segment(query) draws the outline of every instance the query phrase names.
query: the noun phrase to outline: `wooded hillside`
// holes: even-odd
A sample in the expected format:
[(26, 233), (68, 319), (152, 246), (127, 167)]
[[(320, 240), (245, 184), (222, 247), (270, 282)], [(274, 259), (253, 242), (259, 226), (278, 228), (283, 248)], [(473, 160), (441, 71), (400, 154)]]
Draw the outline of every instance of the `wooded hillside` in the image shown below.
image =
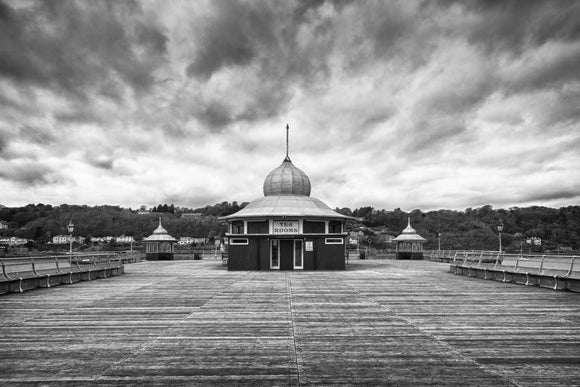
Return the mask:
[[(534, 251), (580, 249), (580, 206), (570, 206), (557, 209), (537, 206), (524, 208), (496, 209), (489, 205), (460, 211), (442, 209), (423, 213), (420, 209), (407, 212), (397, 209), (390, 211), (368, 207), (363, 207), (352, 210), (348, 208), (335, 209), (343, 214), (359, 218), (361, 222), (349, 222), (349, 228), (360, 230), (361, 225), (371, 237), (373, 228), (379, 228), (395, 237), (407, 226), (407, 217), (411, 217), (412, 226), (428, 241), (425, 247), (429, 249), (437, 248), (437, 233), (441, 232), (441, 249), (474, 249), (497, 250), (498, 244), (497, 225), (501, 219), (504, 225), (502, 240), (504, 249), (519, 250), (521, 241), (524, 248), (528, 249), (524, 239), (531, 237), (541, 238), (543, 245), (534, 247)], [(170, 208), (174, 212), (153, 213), (121, 208), (117, 206), (95, 206), (63, 205), (57, 206), (34, 204), (16, 208), (0, 207), (0, 219), (8, 223), (10, 229), (0, 230), (0, 236), (15, 236), (31, 239), (40, 243), (49, 242), (54, 235), (67, 234), (66, 226), (71, 219), (75, 225), (74, 235), (86, 237), (132, 235), (137, 241), (151, 234), (158, 224), (158, 217), (162, 217), (163, 226), (175, 237), (188, 236), (210, 238), (225, 233), (225, 227), (218, 222), (217, 217), (233, 213), (244, 207), (248, 203), (223, 202), (195, 209), (178, 208), (171, 205), (160, 205), (155, 208)]]

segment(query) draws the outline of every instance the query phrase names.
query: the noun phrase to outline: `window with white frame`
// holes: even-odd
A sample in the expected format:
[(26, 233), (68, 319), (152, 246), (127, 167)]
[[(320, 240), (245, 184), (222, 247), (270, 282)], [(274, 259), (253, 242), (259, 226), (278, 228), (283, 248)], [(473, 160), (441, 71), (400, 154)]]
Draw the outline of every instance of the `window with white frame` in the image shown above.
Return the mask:
[(248, 238), (230, 238), (229, 240), (229, 244), (232, 245), (248, 245), (249, 241)]
[(344, 239), (342, 238), (325, 238), (325, 244), (344, 244)]

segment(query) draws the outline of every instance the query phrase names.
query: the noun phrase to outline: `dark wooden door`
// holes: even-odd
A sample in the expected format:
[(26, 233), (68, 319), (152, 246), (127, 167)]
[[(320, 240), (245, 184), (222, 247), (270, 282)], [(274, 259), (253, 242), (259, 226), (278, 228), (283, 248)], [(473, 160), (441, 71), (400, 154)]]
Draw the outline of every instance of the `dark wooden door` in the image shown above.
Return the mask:
[(280, 240), (280, 270), (292, 270), (293, 268), (294, 245), (293, 240)]

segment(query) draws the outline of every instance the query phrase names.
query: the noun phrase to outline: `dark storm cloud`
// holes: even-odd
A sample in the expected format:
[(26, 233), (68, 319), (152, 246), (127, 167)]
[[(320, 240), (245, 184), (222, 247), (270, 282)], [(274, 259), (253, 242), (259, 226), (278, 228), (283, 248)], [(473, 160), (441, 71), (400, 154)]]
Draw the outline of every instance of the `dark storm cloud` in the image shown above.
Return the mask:
[(548, 88), (559, 87), (566, 85), (571, 80), (576, 79), (580, 79), (580, 47), (562, 45), (554, 45), (544, 50), (540, 50), (534, 57), (523, 58), (521, 65), (508, 73), (506, 77), (502, 80), (504, 85), (514, 92), (522, 92)]
[(50, 144), (56, 141), (55, 135), (48, 129), (28, 125), (24, 125), (24, 126), (20, 128), (20, 136), (22, 136), (32, 143), (39, 144)]
[(251, 121), (266, 118), (270, 118), (274, 116), (280, 111), (284, 110), (292, 95), (291, 91), (287, 84), (274, 82), (268, 84), (264, 84), (256, 90), (250, 103), (247, 104), (243, 113), (239, 114), (236, 118)]
[(538, 118), (539, 123), (545, 126), (552, 126), (559, 123), (566, 122), (576, 121), (580, 119), (580, 90), (572, 91), (565, 90), (557, 96), (552, 106), (550, 106), (542, 116)]
[(0, 177), (7, 180), (26, 186), (34, 186), (46, 184), (51, 184), (57, 182), (59, 179), (51, 168), (38, 162), (26, 161), (28, 162), (15, 163), (8, 164), (0, 170)]
[(68, 112), (56, 113), (54, 114), (54, 118), (60, 122), (65, 124), (86, 123), (102, 123), (105, 121), (105, 117), (103, 117), (97, 113), (91, 110), (86, 106), (73, 106), (75, 107)]
[(300, 23), (304, 22), (310, 12), (315, 11), (325, 4), (329, 4), (339, 11), (340, 11), (346, 6), (356, 1), (354, 0), (299, 0), (296, 7), (293, 12), (293, 16), (292, 18), (294, 23)]
[[(287, 13), (275, 8), (281, 3), (265, 2), (225, 2), (211, 3), (215, 8), (209, 17), (197, 21), (194, 27), (197, 46), (193, 59), (186, 69), (186, 74), (203, 82), (207, 82), (213, 75), (226, 68), (242, 69), (252, 67), (251, 72), (259, 74), (260, 83), (249, 90), (248, 97), (243, 103), (242, 109), (235, 112), (224, 103), (211, 102), (197, 114), (199, 119), (213, 127), (223, 126), (237, 119), (250, 121), (273, 117), (285, 109), (293, 94), (291, 86), (297, 83), (306, 88), (323, 86), (330, 75), (327, 59), (333, 46), (332, 42), (335, 26), (331, 18), (322, 22), (316, 14), (323, 2), (301, 2), (291, 17), (285, 18)], [(299, 31), (302, 26), (313, 29), (313, 36), (307, 35), (308, 41), (299, 41)], [(340, 10), (347, 2), (339, 2), (332, 5)]]
[[(416, 208), (418, 204), (433, 208), (494, 202), (492, 195), (506, 202), (528, 200), (573, 201), (571, 180), (576, 178), (578, 136), (573, 134), (580, 118), (580, 28), (579, 1), (348, 1), (254, 0), (193, 2), (80, 0), (42, 1), (0, 0), (0, 157), (4, 192), (15, 201), (57, 197), (63, 190), (79, 200), (128, 202), (141, 195), (153, 204), (164, 202), (192, 203), (191, 191), (204, 204), (234, 199), (231, 192), (243, 194), (254, 176), (273, 167), (265, 157), (282, 149), (286, 121), (297, 129), (290, 142), (298, 163), (339, 206), (365, 205)], [(250, 158), (256, 171), (241, 175), (231, 172), (231, 160)], [(399, 185), (388, 193), (383, 176), (391, 176)], [(429, 182), (428, 201), (416, 189)], [(38, 189), (22, 190), (21, 185), (35, 185)], [(257, 177), (258, 192), (264, 176)], [(106, 189), (117, 186), (128, 187), (122, 190)]]
[(461, 136), (466, 130), (465, 121), (458, 117), (445, 117), (437, 118), (433, 117), (430, 119), (425, 119), (418, 121), (412, 129), (412, 133), (404, 138), (407, 145), (401, 149), (403, 153), (429, 151), (439, 150), (448, 143), (456, 144), (467, 140)]
[(153, 82), (152, 72), (166, 53), (166, 37), (140, 17), (140, 6), (132, 2), (84, 1), (39, 1), (30, 3), (30, 7), (13, 7), (3, 2), (0, 7), (0, 77), (62, 90), (81, 98), (86, 98), (85, 88), (107, 82), (111, 76), (118, 76), (136, 91), (146, 90)]
[[(464, 39), (477, 51), (483, 53), (482, 61), (488, 62), (487, 77), (475, 73), (473, 79), (464, 79), (462, 84), (452, 84), (430, 95), (419, 95), (416, 114), (427, 116), (434, 113), (459, 114), (472, 110), (498, 88), (509, 94), (564, 87), (572, 80), (580, 80), (580, 50), (576, 44), (580, 36), (580, 2), (568, 1), (534, 1), (526, 0), (508, 1), (424, 1), (414, 13), (399, 4), (387, 3), (374, 7), (366, 19), (367, 36), (374, 44), (378, 58), (386, 53), (388, 57), (406, 58), (405, 62), (417, 68), (427, 62), (435, 47), (441, 46), (441, 39)], [(500, 64), (507, 59), (513, 63), (505, 69)], [(567, 109), (573, 114), (573, 109)]]
[(4, 153), (8, 145), (8, 140), (10, 136), (9, 133), (0, 130), (0, 157), (4, 157)]
[[(445, 13), (452, 7), (460, 9), (465, 13), (462, 32), (467, 36), (470, 42), (482, 45), (491, 52), (499, 50), (514, 51), (518, 53), (527, 48), (528, 45), (540, 45), (554, 39), (572, 41), (580, 38), (580, 4), (576, 1), (569, 0), (557, 1), (531, 0), (492, 0), (488, 1), (476, 0), (466, 1), (462, 0), (444, 1), (430, 1), (424, 2), (424, 6), (431, 9), (441, 7)], [(447, 30), (449, 34), (457, 31)]]
[(228, 107), (218, 102), (213, 101), (208, 104), (196, 116), (203, 122), (213, 128), (221, 128), (231, 122), (233, 118), (231, 113)]
[(206, 80), (222, 68), (228, 66), (244, 66), (250, 63), (257, 54), (261, 44), (270, 45), (276, 40), (274, 34), (275, 29), (273, 23), (275, 19), (268, 4), (245, 3), (224, 1), (214, 2), (215, 7), (214, 14), (201, 22), (199, 27), (193, 27), (197, 32), (196, 40), (198, 44), (195, 58), (187, 68), (187, 75), (201, 78)]
[(568, 199), (580, 199), (580, 187), (577, 187), (577, 189), (571, 189), (557, 190), (550, 192), (534, 193), (525, 197), (524, 201), (532, 202), (543, 201), (548, 201), (557, 200), (568, 201)]
[(88, 152), (85, 157), (85, 160), (91, 165), (97, 168), (107, 170), (112, 170), (114, 162), (113, 158), (105, 155), (97, 155), (91, 152)]

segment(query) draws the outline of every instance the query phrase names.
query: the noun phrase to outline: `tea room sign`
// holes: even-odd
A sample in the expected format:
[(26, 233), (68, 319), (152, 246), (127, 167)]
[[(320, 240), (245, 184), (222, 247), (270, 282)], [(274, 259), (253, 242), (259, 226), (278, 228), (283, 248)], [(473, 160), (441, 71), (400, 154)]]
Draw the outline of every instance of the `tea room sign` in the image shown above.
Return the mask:
[(273, 234), (298, 234), (299, 232), (298, 223), (300, 222), (296, 221), (279, 221), (275, 220), (274, 222), (273, 220)]

